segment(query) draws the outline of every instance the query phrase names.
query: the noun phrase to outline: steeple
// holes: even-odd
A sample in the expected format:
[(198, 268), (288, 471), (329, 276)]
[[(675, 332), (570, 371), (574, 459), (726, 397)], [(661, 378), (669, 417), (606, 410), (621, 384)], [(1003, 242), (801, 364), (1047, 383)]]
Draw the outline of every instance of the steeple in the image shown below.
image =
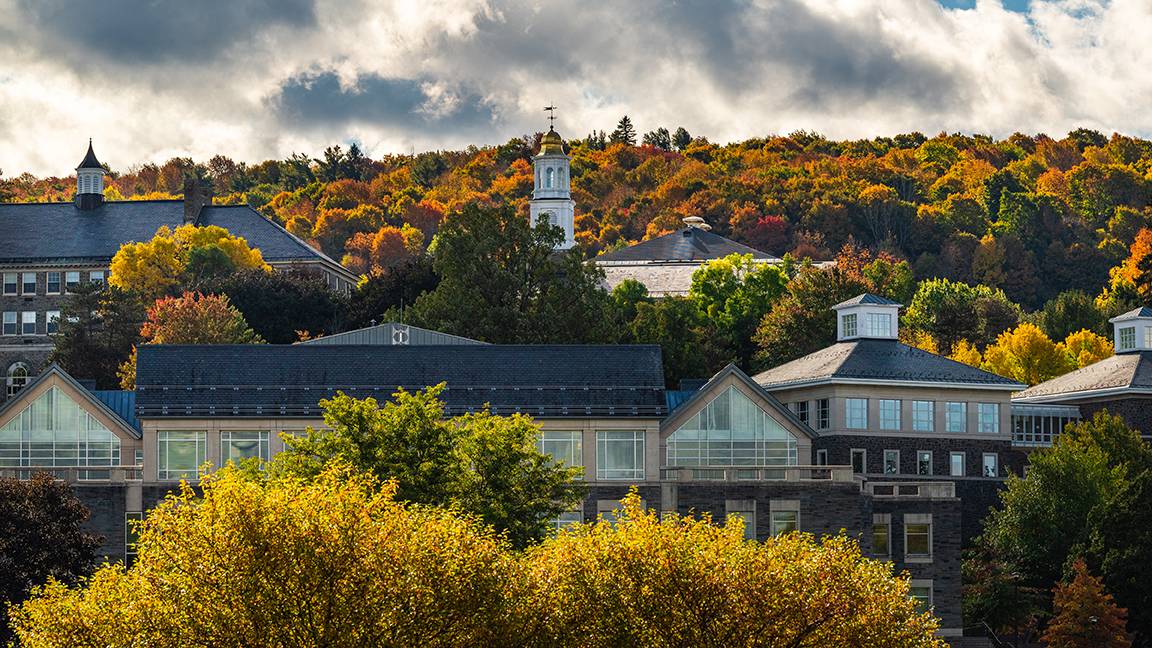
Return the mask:
[(93, 147), (91, 138), (86, 155), (76, 170), (77, 182), (77, 190), (75, 200), (76, 207), (81, 210), (91, 210), (100, 206), (103, 201), (103, 177), (105, 172), (103, 167), (96, 157)]
[[(531, 222), (535, 226), (543, 222), (561, 228), (564, 232), (564, 241), (558, 244), (556, 249), (569, 249), (575, 245), (574, 234), (574, 202), (571, 197), (570, 186), (570, 158), (565, 152), (563, 139), (555, 130), (551, 124), (548, 131), (541, 139), (539, 153), (533, 158), (534, 170), (534, 189), (530, 207)], [(544, 109), (550, 113), (549, 120), (554, 121), (555, 106), (550, 105)]]

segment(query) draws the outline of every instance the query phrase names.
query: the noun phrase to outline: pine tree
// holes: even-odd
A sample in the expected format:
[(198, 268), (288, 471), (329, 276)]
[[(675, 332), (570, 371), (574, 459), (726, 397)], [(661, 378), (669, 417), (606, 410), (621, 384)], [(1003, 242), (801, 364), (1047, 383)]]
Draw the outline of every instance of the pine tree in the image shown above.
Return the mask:
[(671, 150), (671, 136), (668, 130), (664, 127), (660, 127), (654, 131), (645, 134), (642, 141), (646, 145), (665, 150)]
[(683, 127), (678, 127), (672, 137), (672, 143), (677, 151), (682, 151), (691, 143), (692, 138), (688, 131)]
[(637, 139), (637, 133), (629, 117), (626, 114), (618, 123), (617, 128), (611, 133), (610, 140), (613, 143), (623, 143), (633, 147), (636, 143)]
[(1075, 578), (1069, 583), (1059, 584), (1055, 589), (1054, 616), (1042, 638), (1046, 645), (1052, 648), (1129, 648), (1132, 644), (1125, 631), (1127, 611), (1115, 605), (1111, 595), (1106, 592), (1100, 579), (1090, 573), (1083, 559), (1078, 559), (1073, 566)]

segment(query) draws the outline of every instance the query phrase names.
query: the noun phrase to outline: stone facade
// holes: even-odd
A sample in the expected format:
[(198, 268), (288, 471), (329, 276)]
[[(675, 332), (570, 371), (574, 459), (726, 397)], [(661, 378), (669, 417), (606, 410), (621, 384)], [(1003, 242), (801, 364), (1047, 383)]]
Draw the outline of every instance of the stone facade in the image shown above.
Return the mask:
[(1121, 416), (1131, 428), (1138, 430), (1144, 436), (1152, 436), (1152, 397), (1134, 396), (1121, 398), (1081, 403), (1079, 408), (1083, 419), (1090, 419), (1099, 411), (1107, 411), (1112, 414)]

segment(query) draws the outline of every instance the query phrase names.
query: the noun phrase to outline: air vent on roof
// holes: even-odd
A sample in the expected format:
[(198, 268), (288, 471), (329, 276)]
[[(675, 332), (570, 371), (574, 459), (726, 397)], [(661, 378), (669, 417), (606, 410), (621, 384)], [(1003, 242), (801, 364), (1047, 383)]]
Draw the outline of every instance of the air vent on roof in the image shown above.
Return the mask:
[(396, 324), (393, 327), (391, 339), (392, 338), (392, 345), (408, 345), (410, 338), (410, 330), (408, 325)]

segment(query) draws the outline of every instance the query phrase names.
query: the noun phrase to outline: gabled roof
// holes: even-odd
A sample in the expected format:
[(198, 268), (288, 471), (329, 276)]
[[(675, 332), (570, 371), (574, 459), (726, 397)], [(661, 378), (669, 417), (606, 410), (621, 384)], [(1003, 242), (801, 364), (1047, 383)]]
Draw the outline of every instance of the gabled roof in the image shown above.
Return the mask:
[(84, 169), (99, 169), (103, 170), (103, 165), (99, 162), (94, 153), (91, 138), (90, 140), (88, 150), (82, 162), (78, 165), (77, 170)]
[[(39, 262), (73, 263), (80, 261), (108, 262), (125, 242), (149, 241), (161, 226), (175, 228), (183, 224), (184, 204), (182, 200), (159, 200), (155, 201), (121, 201), (105, 202), (91, 210), (81, 211), (72, 203), (0, 203), (0, 263)], [(338, 268), (338, 263), (305, 243), (246, 205), (230, 206), (205, 206), (197, 224), (222, 226), (234, 235), (243, 237), (251, 247), (260, 249), (264, 259), (270, 262), (304, 262), (321, 260)]]
[(1026, 386), (1015, 381), (893, 340), (877, 339), (861, 339), (838, 343), (756, 375), (753, 380), (769, 389), (788, 387), (817, 383), (911, 383), (938, 386), (955, 386), (1018, 390)]
[(135, 417), (127, 418), (119, 413), (116, 408), (111, 407), (95, 392), (86, 388), (78, 381), (71, 376), (57, 364), (53, 363), (48, 367), (36, 378), (25, 385), (15, 397), (11, 398), (0, 406), (0, 418), (11, 409), (26, 407), (28, 403), (24, 403), (24, 398), (33, 392), (36, 386), (54, 376), (74, 389), (93, 408), (101, 411), (123, 427), (124, 431), (137, 439), (142, 438), (141, 430)]
[(1152, 318), (1152, 308), (1146, 307), (1139, 307), (1110, 319), (1109, 321), (1113, 323), (1139, 318)]
[(831, 308), (836, 309), (860, 305), (872, 305), (901, 306), (896, 302), (870, 293), (866, 293), (840, 303)]
[(773, 262), (780, 259), (766, 253), (697, 227), (686, 227), (675, 232), (651, 239), (596, 257), (594, 263), (641, 263), (666, 262), (697, 263), (725, 257), (732, 254), (751, 254), (753, 258)]
[(710, 395), (712, 386), (718, 384), (731, 377), (742, 383), (755, 395), (761, 398), (772, 410), (795, 426), (802, 433), (811, 438), (816, 438), (816, 432), (803, 422), (786, 406), (734, 364), (730, 363), (690, 397), (678, 404), (676, 411), (677, 416), (671, 416), (661, 424), (662, 428), (674, 426), (680, 422), (676, 420), (681, 418)]
[(296, 344), (329, 345), (413, 345), (413, 346), (442, 344), (489, 344), (477, 340), (396, 322), (387, 322), (377, 325), (302, 341)]
[(341, 391), (358, 398), (373, 397), (384, 401), (399, 387), (412, 391), (445, 382), (448, 388), (442, 395), (451, 416), (480, 410), (488, 403), (497, 414), (521, 412), (538, 417), (663, 417), (667, 412), (660, 347), (655, 345), (498, 345), (474, 344), (418, 346), (346, 345), (140, 345), (137, 360), (137, 413), (139, 417), (226, 416), (273, 416), (318, 417), (318, 402)]
[(1015, 395), (1012, 402), (1056, 402), (1128, 392), (1152, 393), (1152, 351), (1118, 354), (1087, 366), (1028, 388)]

